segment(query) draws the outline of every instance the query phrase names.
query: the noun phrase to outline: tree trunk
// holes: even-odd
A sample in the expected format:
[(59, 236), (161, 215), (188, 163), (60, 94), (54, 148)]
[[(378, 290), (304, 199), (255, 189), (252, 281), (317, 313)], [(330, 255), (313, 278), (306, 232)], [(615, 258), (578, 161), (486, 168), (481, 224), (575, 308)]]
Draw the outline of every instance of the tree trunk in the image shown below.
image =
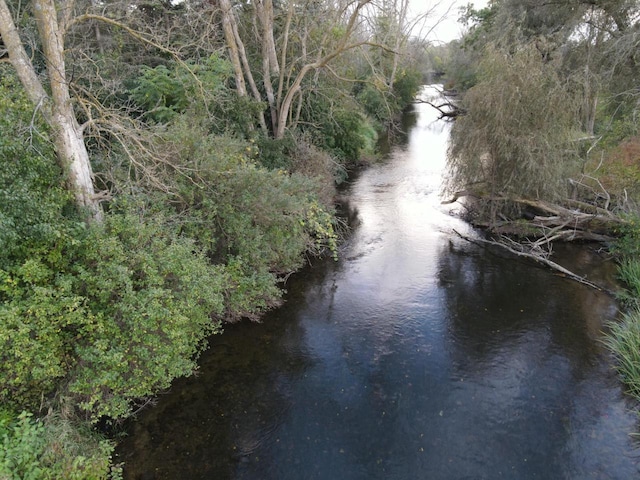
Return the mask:
[[(34, 105), (41, 106), (47, 97), (47, 94), (42, 86), (28, 56), (20, 38), (12, 16), (5, 0), (0, 0), (0, 34), (9, 54), (10, 61), (16, 70), (18, 76), (27, 94)], [(46, 118), (47, 122), (51, 119)]]
[(278, 129), (278, 108), (275, 91), (272, 82), (272, 77), (277, 77), (280, 73), (280, 68), (277, 56), (274, 37), (274, 13), (272, 0), (256, 0), (254, 3), (254, 9), (256, 20), (256, 25), (260, 26), (259, 31), (257, 34), (262, 47), (261, 51), (262, 61), (262, 71), (263, 83), (268, 104), (270, 108), (271, 123), (272, 131), (277, 133)]
[(102, 210), (95, 198), (95, 194), (89, 157), (72, 105), (65, 71), (64, 50), (64, 41), (58, 23), (56, 10), (53, 0), (34, 0), (32, 6), (44, 52), (51, 93), (51, 100), (47, 95), (25, 50), (8, 7), (5, 0), (0, 0), (0, 33), (9, 53), (9, 57), (29, 97), (37, 109), (41, 109), (45, 119), (52, 131), (57, 157), (67, 177), (67, 182), (74, 195), (76, 203), (80, 209), (86, 211), (89, 218), (96, 221), (102, 221)]
[(373, 0), (360, 0), (357, 2), (353, 2), (354, 8), (345, 27), (345, 32), (333, 50), (327, 53), (317, 61), (312, 63), (308, 63), (303, 66), (292, 83), (278, 108), (277, 121), (277, 128), (274, 134), (275, 138), (279, 139), (284, 137), (290, 112), (292, 103), (295, 95), (299, 93), (303, 81), (305, 77), (310, 71), (319, 69), (325, 66), (332, 60), (347, 51), (366, 43), (365, 41), (348, 44), (356, 28), (356, 24), (362, 9)]
[[(237, 91), (239, 96), (247, 96), (247, 91), (245, 81), (245, 75), (250, 86), (252, 94), (257, 101), (261, 101), (260, 95), (251, 72), (243, 43), (240, 37), (237, 28), (237, 24), (232, 9), (231, 4), (229, 0), (219, 0), (219, 4), (222, 11), (223, 21), (223, 28), (225, 39), (234, 71)], [(267, 128), (263, 113), (260, 113), (258, 119), (262, 129), (266, 134)]]
[(256, 0), (255, 6), (262, 29), (263, 55), (272, 75), (278, 75), (280, 70), (278, 61), (273, 32), (274, 32), (274, 17), (273, 4), (272, 0)]
[(222, 23), (224, 35), (235, 76), (236, 88), (239, 96), (246, 96), (246, 88), (238, 48), (233, 29), (233, 21), (231, 9), (231, 5), (229, 0), (219, 0), (222, 13)]

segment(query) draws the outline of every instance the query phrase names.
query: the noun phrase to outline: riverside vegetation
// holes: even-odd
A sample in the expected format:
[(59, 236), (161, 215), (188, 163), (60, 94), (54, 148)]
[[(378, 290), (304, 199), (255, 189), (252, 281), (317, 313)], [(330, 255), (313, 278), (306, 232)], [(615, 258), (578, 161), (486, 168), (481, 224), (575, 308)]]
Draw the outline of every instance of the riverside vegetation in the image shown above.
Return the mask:
[[(175, 378), (192, 374), (210, 335), (222, 333), (225, 322), (256, 318), (281, 301), (283, 280), (313, 255), (336, 252), (340, 228), (334, 213), (334, 186), (364, 159), (373, 157), (376, 137), (413, 98), (428, 72), (445, 72), (448, 88), (463, 92), (452, 136), (448, 193), (477, 197), (474, 221), (499, 233), (530, 232), (530, 248), (547, 256), (550, 240), (580, 238), (615, 242), (634, 299), (639, 290), (637, 201), (640, 196), (638, 116), (638, 2), (629, 0), (564, 0), (545, 5), (533, 0), (493, 0), (487, 9), (464, 11), (469, 33), (462, 40), (435, 47), (411, 34), (435, 19), (409, 17), (408, 0), (389, 1), (380, 9), (371, 0), (328, 2), (216, 1), (210, 2), (118, 1), (104, 5), (83, 0), (0, 0), (0, 440), (0, 479), (68, 478), (89, 479), (120, 478), (120, 467), (112, 463), (113, 442), (100, 433), (135, 413)], [(629, 385), (640, 371), (637, 349), (640, 314), (635, 306), (609, 337)]]
[(111, 460), (114, 444), (104, 433), (145, 406), (175, 378), (192, 374), (209, 336), (222, 333), (225, 322), (257, 318), (282, 300), (284, 279), (314, 255), (336, 255), (341, 228), (334, 211), (335, 185), (366, 158), (373, 158), (376, 137), (414, 97), (424, 77), (412, 55), (425, 51), (425, 42), (410, 36), (407, 1), (389, 2), (382, 11), (370, 1), (280, 3), (262, 2), (110, 2), (108, 6), (82, 1), (35, 0), (24, 3), (0, 0), (0, 403), (0, 479), (118, 479), (122, 469)]
[(461, 93), (454, 106), (456, 121), (452, 130), (447, 191), (453, 200), (470, 196), (470, 220), (492, 232), (495, 244), (501, 244), (517, 254), (549, 263), (553, 241), (589, 240), (603, 243), (619, 262), (620, 279), (629, 287), (620, 299), (626, 313), (620, 321), (608, 325), (605, 342), (616, 358), (616, 365), (631, 395), (640, 400), (640, 86), (638, 81), (640, 70), (640, 3), (632, 0), (565, 0), (549, 3), (526, 0), (493, 0), (481, 11), (468, 6), (461, 18), (470, 28), (462, 40), (431, 50), (431, 58), (448, 77), (447, 89)]

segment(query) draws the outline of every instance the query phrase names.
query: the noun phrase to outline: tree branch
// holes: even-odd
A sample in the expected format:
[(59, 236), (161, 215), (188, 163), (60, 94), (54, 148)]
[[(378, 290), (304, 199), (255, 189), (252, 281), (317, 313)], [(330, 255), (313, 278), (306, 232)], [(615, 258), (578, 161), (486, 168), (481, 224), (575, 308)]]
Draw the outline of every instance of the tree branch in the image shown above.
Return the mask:
[(471, 243), (496, 246), (506, 250), (512, 254), (520, 257), (535, 261), (536, 263), (540, 263), (572, 280), (613, 296), (616, 293), (605, 287), (592, 282), (581, 276), (552, 261), (540, 254), (521, 250), (514, 246), (519, 244), (504, 237), (502, 242), (477, 238), (473, 239), (464, 235), (453, 229), (454, 233), (461, 238)]

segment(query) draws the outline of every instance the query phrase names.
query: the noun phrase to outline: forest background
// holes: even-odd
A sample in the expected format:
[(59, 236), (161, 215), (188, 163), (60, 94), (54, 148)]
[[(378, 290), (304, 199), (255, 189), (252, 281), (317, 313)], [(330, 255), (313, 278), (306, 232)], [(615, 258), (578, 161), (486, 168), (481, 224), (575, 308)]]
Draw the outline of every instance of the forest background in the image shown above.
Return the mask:
[[(122, 470), (110, 460), (114, 444), (101, 433), (135, 413), (175, 378), (193, 373), (208, 336), (221, 332), (225, 322), (257, 318), (282, 300), (284, 279), (314, 255), (337, 255), (342, 226), (335, 213), (335, 186), (366, 161), (374, 160), (378, 132), (394, 133), (394, 120), (414, 99), (421, 84), (444, 78), (449, 93), (457, 92), (450, 155), (449, 195), (475, 198), (472, 220), (497, 232), (528, 233), (529, 247), (545, 254), (552, 239), (596, 239), (615, 246), (632, 293), (627, 296), (631, 312), (610, 338), (621, 364), (640, 370), (629, 338), (640, 338), (634, 297), (640, 296), (640, 225), (634, 220), (640, 195), (640, 139), (637, 132), (640, 89), (638, 82), (639, 6), (636, 0), (561, 0), (545, 4), (532, 0), (494, 0), (481, 10), (468, 7), (460, 13), (468, 31), (461, 40), (442, 45), (430, 44), (428, 32), (438, 23), (434, 8), (413, 16), (408, 0), (190, 1), (0, 0), (0, 401), (0, 478), (119, 478)], [(622, 367), (621, 372), (638, 395), (640, 387)]]

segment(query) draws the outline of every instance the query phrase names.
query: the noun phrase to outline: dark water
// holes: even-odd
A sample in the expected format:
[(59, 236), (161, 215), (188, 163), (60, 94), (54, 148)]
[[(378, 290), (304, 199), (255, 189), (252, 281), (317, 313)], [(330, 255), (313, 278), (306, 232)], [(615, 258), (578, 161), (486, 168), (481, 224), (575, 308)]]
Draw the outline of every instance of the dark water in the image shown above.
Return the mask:
[[(363, 479), (640, 479), (640, 451), (629, 433), (638, 429), (637, 421), (599, 341), (602, 323), (615, 317), (616, 307), (609, 297), (543, 270), (477, 247), (455, 236), (453, 229), (470, 236), (474, 231), (439, 205), (438, 193), (448, 130), (425, 105), (418, 105), (405, 119), (411, 131), (389, 153), (387, 162), (363, 172), (347, 192), (359, 222), (339, 261), (321, 261), (289, 282), (288, 304), (264, 318), (263, 324), (235, 324), (213, 339), (197, 377), (180, 380), (132, 425), (119, 450), (127, 479)], [(560, 255), (571, 259), (571, 267), (604, 282), (612, 270), (586, 249), (567, 249)]]

